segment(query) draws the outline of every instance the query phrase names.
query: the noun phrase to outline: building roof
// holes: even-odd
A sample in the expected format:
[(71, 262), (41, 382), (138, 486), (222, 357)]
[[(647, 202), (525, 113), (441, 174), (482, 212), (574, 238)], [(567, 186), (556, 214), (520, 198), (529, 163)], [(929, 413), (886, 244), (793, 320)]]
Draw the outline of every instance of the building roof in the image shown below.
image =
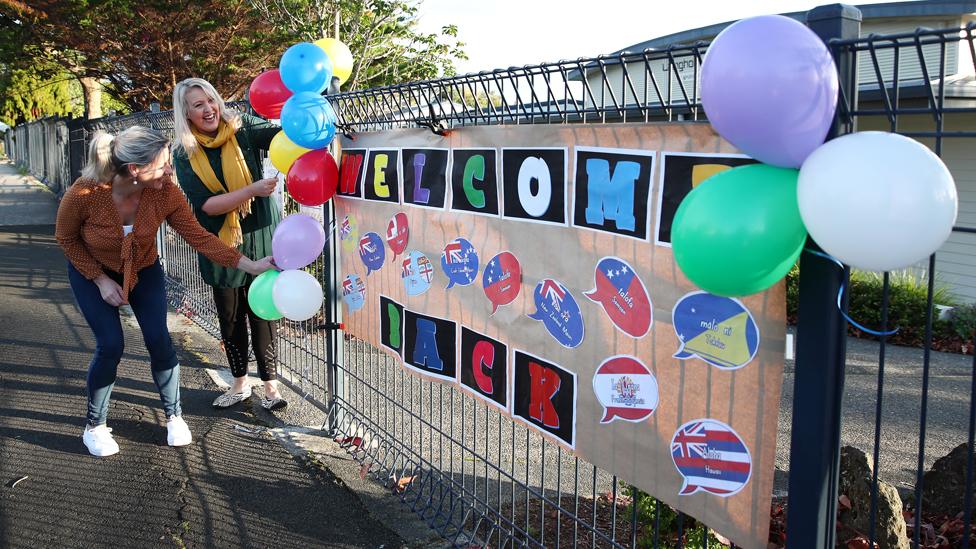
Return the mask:
[[(874, 19), (906, 17), (921, 18), (926, 17), (957, 16), (976, 12), (976, 0), (912, 0), (900, 2), (877, 4), (868, 4), (855, 6), (861, 11), (863, 21)], [(692, 44), (698, 41), (710, 39), (736, 21), (729, 21), (662, 36), (636, 44), (612, 53), (642, 52), (648, 49), (665, 48), (672, 45), (683, 44)], [(805, 23), (807, 10), (781, 14)]]

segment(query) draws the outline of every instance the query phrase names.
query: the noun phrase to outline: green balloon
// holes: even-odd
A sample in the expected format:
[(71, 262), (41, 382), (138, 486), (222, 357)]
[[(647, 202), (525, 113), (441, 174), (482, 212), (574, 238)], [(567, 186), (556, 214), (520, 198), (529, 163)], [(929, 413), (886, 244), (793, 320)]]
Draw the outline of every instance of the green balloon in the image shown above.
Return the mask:
[(797, 194), (798, 170), (775, 167), (763, 164), (754, 164), (729, 169), (707, 179), (687, 195), (678, 208), (673, 221), (671, 236), (675, 261), (690, 281), (712, 294), (729, 297), (743, 296), (763, 291), (784, 277), (796, 261), (804, 246), (807, 234), (798, 209)]
[(280, 272), (275, 270), (268, 270), (255, 278), (248, 290), (247, 298), (251, 311), (261, 318), (269, 321), (281, 319), (283, 315), (279, 312), (274, 304), (272, 296), (272, 290)]

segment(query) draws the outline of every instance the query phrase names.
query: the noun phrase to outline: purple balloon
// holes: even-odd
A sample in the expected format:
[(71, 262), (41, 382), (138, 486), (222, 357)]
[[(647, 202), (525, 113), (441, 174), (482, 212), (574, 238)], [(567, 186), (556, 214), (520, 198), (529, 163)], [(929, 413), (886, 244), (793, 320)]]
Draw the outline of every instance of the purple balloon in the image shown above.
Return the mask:
[(300, 269), (310, 264), (322, 253), (326, 239), (324, 229), (321, 223), (312, 217), (302, 214), (292, 214), (283, 219), (274, 231), (272, 242), (272, 251), (275, 264), (282, 269)]
[(838, 97), (837, 69), (825, 44), (810, 29), (793, 19), (778, 15), (767, 15), (740, 20), (722, 31), (709, 46), (701, 70), (701, 94), (703, 107), (711, 124), (720, 135), (747, 154), (765, 163), (781, 167), (796, 168), (823, 142), (833, 121)]

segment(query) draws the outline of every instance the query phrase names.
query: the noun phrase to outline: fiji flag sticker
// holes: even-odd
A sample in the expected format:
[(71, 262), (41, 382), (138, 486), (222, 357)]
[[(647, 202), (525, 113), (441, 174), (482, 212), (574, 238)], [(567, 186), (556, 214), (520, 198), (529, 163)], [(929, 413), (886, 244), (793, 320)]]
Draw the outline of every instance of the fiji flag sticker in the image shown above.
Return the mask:
[(652, 322), (652, 304), (645, 286), (632, 266), (618, 257), (604, 257), (598, 263), (594, 272), (595, 288), (584, 294), (587, 298), (601, 305), (613, 324), (624, 333), (634, 338), (641, 338), (647, 334)]
[(583, 340), (585, 328), (581, 310), (574, 297), (565, 286), (555, 280), (546, 278), (537, 284), (533, 296), (537, 311), (526, 316), (532, 319), (542, 322), (552, 337), (563, 346), (569, 348), (574, 348), (580, 345)]
[(674, 433), (671, 443), (671, 450), (673, 462), (684, 482), (678, 494), (683, 496), (702, 491), (722, 497), (728, 497), (740, 492), (751, 478), (751, 454), (739, 435), (728, 425), (720, 421), (712, 419), (697, 419), (684, 424)]
[(753, 359), (758, 349), (760, 338), (757, 326), (751, 314), (742, 303), (735, 299), (717, 296), (706, 292), (694, 292), (686, 295), (677, 302), (672, 313), (673, 326), (681, 346), (673, 357), (684, 360), (696, 357), (723, 370), (733, 370), (743, 367)]

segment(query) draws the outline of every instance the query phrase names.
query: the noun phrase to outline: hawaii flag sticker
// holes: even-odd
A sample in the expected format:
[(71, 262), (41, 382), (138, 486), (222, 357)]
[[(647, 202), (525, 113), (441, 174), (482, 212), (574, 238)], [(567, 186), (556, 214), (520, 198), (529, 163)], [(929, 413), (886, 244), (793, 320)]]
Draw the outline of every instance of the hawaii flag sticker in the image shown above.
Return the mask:
[(720, 421), (712, 419), (700, 419), (684, 423), (675, 433), (671, 442), (672, 459), (679, 473), (685, 480), (678, 495), (691, 495), (698, 491), (703, 491), (723, 497), (727, 497), (738, 493), (748, 482), (751, 476), (751, 455), (745, 444), (730, 426)]
[(606, 359), (596, 371), (593, 378), (593, 390), (604, 411), (600, 424), (610, 423), (615, 419), (633, 422), (639, 422), (651, 416), (659, 403), (658, 381), (650, 370), (634, 356), (620, 355)]

